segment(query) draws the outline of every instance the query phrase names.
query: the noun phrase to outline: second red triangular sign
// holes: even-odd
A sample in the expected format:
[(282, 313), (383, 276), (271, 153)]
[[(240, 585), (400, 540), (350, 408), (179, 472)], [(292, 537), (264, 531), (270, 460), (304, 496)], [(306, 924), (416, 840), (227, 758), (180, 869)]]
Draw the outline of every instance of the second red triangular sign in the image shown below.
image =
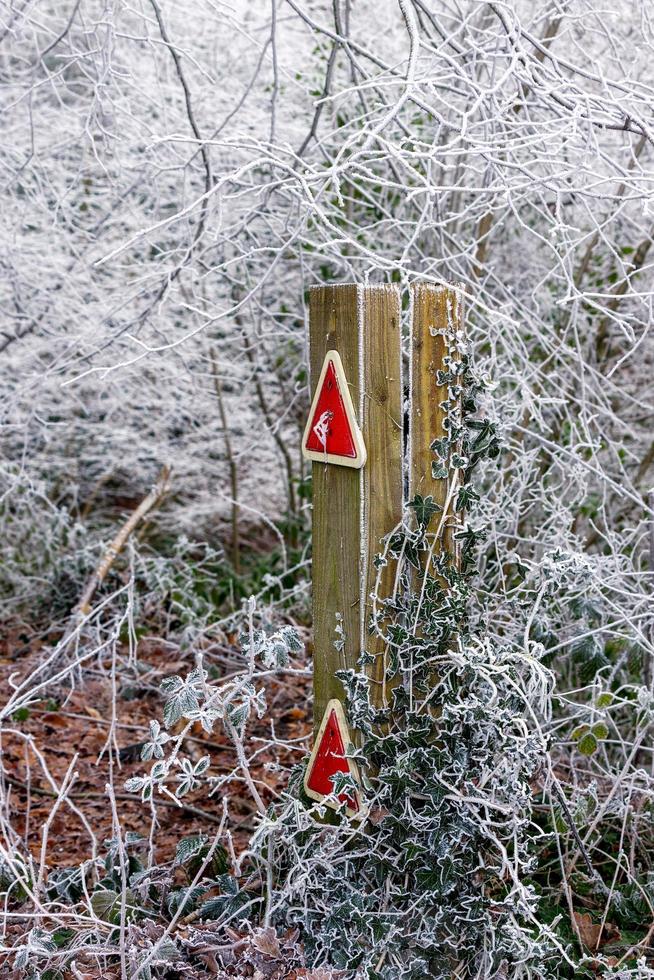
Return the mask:
[(362, 435), (356, 420), (356, 416), (340, 356), (336, 350), (327, 352), (316, 388), (302, 442), (303, 455), (310, 460), (360, 468), (366, 463), (366, 450)]
[(332, 699), (327, 704), (320, 728), (317, 735), (304, 778), (304, 790), (310, 798), (323, 802), (336, 810), (340, 804), (346, 803), (346, 811), (349, 816), (360, 816), (361, 804), (358, 790), (350, 791), (339, 794), (336, 801), (333, 797), (334, 790), (333, 777), (339, 773), (350, 774), (359, 786), (359, 776), (356, 763), (346, 756), (347, 747), (350, 740), (348, 728), (342, 705), (337, 699)]

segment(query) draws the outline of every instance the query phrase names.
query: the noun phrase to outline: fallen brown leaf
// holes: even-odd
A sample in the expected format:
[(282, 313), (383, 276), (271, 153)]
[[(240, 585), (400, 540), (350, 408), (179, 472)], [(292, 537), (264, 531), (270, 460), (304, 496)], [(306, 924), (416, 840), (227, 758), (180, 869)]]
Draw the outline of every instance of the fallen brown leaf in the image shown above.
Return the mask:
[(618, 928), (615, 924), (606, 922), (602, 925), (598, 923), (594, 923), (589, 913), (574, 912), (574, 917), (581, 940), (591, 952), (596, 952), (600, 946), (608, 942), (620, 940), (620, 933)]
[(42, 716), (42, 720), (44, 724), (50, 727), (61, 728), (67, 728), (69, 725), (69, 720), (64, 716), (55, 712), (50, 712)]

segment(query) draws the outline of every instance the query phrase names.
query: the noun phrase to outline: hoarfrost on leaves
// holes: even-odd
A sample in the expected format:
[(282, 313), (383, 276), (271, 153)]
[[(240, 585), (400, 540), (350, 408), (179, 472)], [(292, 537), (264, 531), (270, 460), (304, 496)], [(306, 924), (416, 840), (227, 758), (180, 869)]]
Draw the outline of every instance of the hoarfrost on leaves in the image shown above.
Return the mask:
[[(371, 976), (429, 975), (428, 949), (460, 955), (456, 974), (481, 961), (477, 975), (650, 977), (651, 882), (652, 568), (652, 164), (653, 46), (649, 3), (476, 2), (434, 6), (419, 0), (217, 5), (209, 0), (149, 1), (145, 6), (84, 0), (67, 4), (10, 4), (0, 26), (4, 132), (0, 297), (2, 457), (0, 607), (21, 656), (39, 643), (43, 660), (10, 682), (0, 714), (4, 737), (19, 739), (55, 817), (80, 813), (76, 769), (55, 776), (24, 726), (53, 693), (65, 699), (94, 669), (142, 685), (141, 640), (158, 636), (166, 658), (189, 657), (165, 683), (164, 727), (143, 731), (148, 772), (127, 784), (150, 804), (194, 780), (223, 794), (222, 775), (177, 763), (193, 726), (235, 739), (237, 777), (257, 812), (261, 880), (268, 882), (267, 847), (289, 858), (263, 904), (266, 929), (291, 917), (315, 939), (313, 973), (334, 957), (369, 957)], [(449, 584), (449, 600), (426, 586), (419, 634), (410, 577), (418, 570), (435, 504), (427, 492), (414, 498), (402, 527), (390, 531), (377, 567), (402, 558), (412, 567), (396, 596), (377, 596), (372, 628), (387, 639), (401, 729), (370, 743), (369, 824), (325, 827), (297, 797), (299, 769), (277, 815), (269, 816), (252, 771), (248, 727), (265, 708), (265, 677), (301, 655), (285, 624), (307, 618), (309, 476), (298, 449), (308, 401), (305, 329), (307, 289), (330, 281), (389, 282), (460, 283), (466, 306), (466, 336), (451, 339), (480, 369), (473, 388), (482, 408), (459, 452), (460, 418), (433, 448), (433, 479), (457, 479), (458, 542), (468, 582), (456, 580), (446, 562), (433, 568)], [(136, 858), (124, 840), (101, 887), (101, 843), (82, 820), (90, 851), (83, 878), (57, 875), (14, 823), (15, 786), (3, 796), (0, 876), (7, 914), (23, 926), (15, 970), (65, 972), (70, 951), (39, 931), (52, 912), (75, 926), (74, 950), (103, 939), (97, 969), (157, 975), (169, 938), (131, 920), (126, 898)], [(172, 490), (118, 555), (81, 618), (77, 604), (125, 517), (172, 462)], [(197, 673), (193, 659), (243, 629), (243, 655), (229, 679)], [(364, 664), (344, 681), (361, 732), (387, 731), (368, 703)], [(243, 905), (226, 892), (205, 899), (232, 929), (258, 885), (249, 880)], [(450, 359), (438, 398), (450, 404), (471, 381)], [(165, 910), (163, 870), (150, 867), (156, 899), (142, 898), (148, 916)], [(109, 930), (84, 892), (95, 887), (111, 896)], [(215, 938), (199, 929), (177, 947), (203, 956)], [(203, 903), (190, 882), (174, 913), (183, 918)], [(266, 614), (255, 630), (239, 602), (251, 593)], [(418, 942), (403, 948), (402, 915), (419, 917)], [(599, 939), (590, 949), (574, 914), (592, 914)], [(394, 866), (425, 890), (425, 905), (416, 904)], [(309, 969), (290, 940), (281, 950), (298, 969)], [(118, 729), (113, 711), (104, 752), (112, 758)], [(443, 741), (430, 738), (442, 702)], [(247, 940), (248, 970), (263, 962)], [(461, 635), (462, 608), (467, 602), (469, 638)]]

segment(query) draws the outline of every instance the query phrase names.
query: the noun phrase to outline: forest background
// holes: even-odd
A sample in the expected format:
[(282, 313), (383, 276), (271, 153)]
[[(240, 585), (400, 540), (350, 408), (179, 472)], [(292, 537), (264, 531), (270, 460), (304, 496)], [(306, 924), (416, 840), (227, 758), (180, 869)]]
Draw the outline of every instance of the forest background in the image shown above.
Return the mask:
[[(250, 4), (212, 0), (14, 0), (0, 4), (1, 149), (0, 276), (1, 740), (0, 875), (3, 897), (1, 976), (44, 978), (207, 976), (436, 976), (420, 936), (448, 977), (654, 976), (653, 756), (654, 690), (654, 485), (652, 298), (654, 23), (646, 0), (503, 0), (259, 0)], [(408, 283), (456, 281), (465, 289), (467, 342), (481, 403), (499, 449), (477, 467), (478, 500), (466, 517), (478, 547), (471, 575), (471, 631), (484, 642), (467, 661), (497, 680), (517, 677), (521, 719), (503, 757), (528, 789), (482, 910), (455, 904), (468, 872), (464, 861), (423, 886), (458, 913), (452, 923), (407, 917), (401, 957), (367, 934), (365, 909), (354, 936), (348, 924), (311, 925), (289, 867), (314, 867), (296, 839), (281, 879), (257, 884), (251, 868), (266, 865), (266, 829), (289, 818), (297, 772), (307, 757), (311, 720), (311, 474), (299, 448), (309, 402), (307, 311), (310, 287), (333, 282), (397, 283), (403, 291), (405, 353), (409, 327)], [(485, 695), (465, 724), (488, 729), (481, 755), (490, 752), (492, 706)], [(467, 815), (494, 849), (492, 811), (467, 802)], [(206, 685), (222, 700), (219, 717), (199, 716)], [(146, 770), (175, 746), (148, 791)], [(468, 824), (452, 836), (454, 850), (475, 835)], [(493, 783), (500, 763), (474, 757)], [(522, 667), (501, 659), (509, 648), (523, 651)]]

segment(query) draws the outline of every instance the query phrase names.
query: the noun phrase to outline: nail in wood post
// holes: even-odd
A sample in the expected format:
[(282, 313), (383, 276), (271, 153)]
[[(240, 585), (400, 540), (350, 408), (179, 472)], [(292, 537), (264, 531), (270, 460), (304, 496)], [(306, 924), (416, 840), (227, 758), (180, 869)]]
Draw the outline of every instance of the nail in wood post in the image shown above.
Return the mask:
[[(327, 702), (333, 698), (344, 700), (344, 689), (334, 673), (349, 666), (355, 669), (362, 647), (380, 655), (370, 670), (375, 698), (382, 702), (383, 644), (367, 634), (370, 611), (369, 594), (376, 580), (373, 558), (381, 549), (380, 539), (399, 522), (402, 510), (400, 304), (398, 287), (347, 285), (313, 287), (310, 296), (310, 365), (313, 392), (328, 351), (338, 351), (367, 452), (367, 461), (362, 469), (313, 461), (313, 576), (314, 666), (314, 730), (320, 725)], [(382, 590), (392, 578), (393, 569), (385, 569)], [(342, 650), (333, 646), (341, 639)], [(342, 635), (335, 633), (340, 623)]]
[(455, 564), (459, 564), (459, 548), (453, 540), (457, 522), (452, 510), (457, 496), (452, 483), (457, 471), (449, 470), (448, 479), (435, 479), (432, 475), (432, 463), (438, 459), (430, 447), (432, 442), (447, 435), (444, 425), (447, 412), (441, 407), (448, 397), (448, 387), (436, 385), (436, 371), (446, 369), (445, 356), (458, 357), (453, 335), (463, 332), (463, 291), (461, 285), (437, 286), (426, 284), (413, 284), (412, 292), (411, 352), (409, 482), (409, 496), (412, 500), (417, 493), (426, 498), (429, 494), (446, 513), (434, 516), (430, 531), (442, 526), (442, 534), (435, 551), (448, 551), (453, 557)]

